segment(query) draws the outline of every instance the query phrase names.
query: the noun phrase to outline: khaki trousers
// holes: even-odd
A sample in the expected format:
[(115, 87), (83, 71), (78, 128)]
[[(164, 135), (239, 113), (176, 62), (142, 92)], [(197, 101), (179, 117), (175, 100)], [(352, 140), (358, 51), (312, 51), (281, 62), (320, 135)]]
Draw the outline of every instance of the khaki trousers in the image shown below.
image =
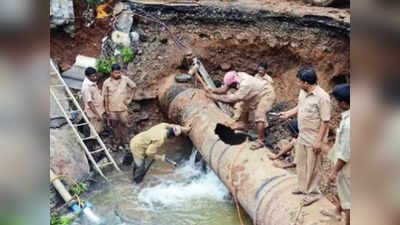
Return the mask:
[(298, 181), (298, 190), (306, 194), (319, 194), (321, 193), (319, 188), (321, 177), (320, 171), (321, 167), (322, 159), (322, 153), (315, 154), (311, 146), (307, 146), (300, 143), (295, 144), (296, 153), (295, 151), (296, 157), (295, 155), (296, 166)]
[(127, 111), (123, 111), (121, 112), (112, 112), (111, 111), (109, 119), (110, 118), (111, 125), (113, 132), (113, 138), (112, 140), (113, 144), (118, 145), (128, 144), (129, 142), (129, 128), (128, 113)]
[[(104, 122), (103, 119), (99, 120), (98, 120), (94, 118), (89, 118), (90, 123), (92, 124), (96, 132), (99, 134), (103, 131), (104, 126)], [(91, 132), (90, 136), (94, 136), (93, 132), (91, 130)]]
[(270, 94), (272, 95), (266, 95), (261, 98), (257, 103), (257, 104), (253, 106), (246, 102), (241, 101), (236, 103), (234, 106), (234, 113), (233, 118), (236, 122), (237, 124), (244, 125), (248, 125), (250, 119), (249, 116), (255, 121), (253, 122), (264, 122), (266, 128), (267, 126), (268, 128), (268, 122), (266, 118), (266, 114), (272, 109), (273, 104), (275, 101), (275, 94)]

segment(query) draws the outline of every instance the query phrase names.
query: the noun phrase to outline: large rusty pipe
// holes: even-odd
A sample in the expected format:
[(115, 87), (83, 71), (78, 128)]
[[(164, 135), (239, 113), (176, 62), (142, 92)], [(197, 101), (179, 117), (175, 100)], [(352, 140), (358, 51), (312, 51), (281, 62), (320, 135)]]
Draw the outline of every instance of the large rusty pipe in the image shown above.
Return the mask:
[[(266, 154), (266, 149), (254, 151), (249, 149), (251, 143), (246, 143), (238, 145), (230, 145), (223, 142), (215, 133), (215, 129), (218, 123), (229, 123), (233, 120), (221, 111), (212, 101), (205, 96), (205, 92), (201, 90), (179, 85), (168, 79), (160, 90), (159, 99), (161, 106), (171, 120), (183, 125), (192, 123), (192, 129), (189, 136), (193, 143), (213, 170), (224, 184), (229, 188), (231, 183), (229, 179), (230, 170), (233, 158), (237, 157), (232, 168), (233, 185), (239, 202), (253, 220), (253, 225), (284, 225), (303, 224), (321, 224), (322, 215), (320, 213), (320, 208), (332, 208), (332, 204), (324, 198), (310, 206), (301, 209), (297, 220), (301, 200), (304, 196), (293, 195), (291, 192), (297, 184), (296, 175), (292, 174), (285, 170), (274, 167)], [(239, 149), (241, 153), (237, 156)]]

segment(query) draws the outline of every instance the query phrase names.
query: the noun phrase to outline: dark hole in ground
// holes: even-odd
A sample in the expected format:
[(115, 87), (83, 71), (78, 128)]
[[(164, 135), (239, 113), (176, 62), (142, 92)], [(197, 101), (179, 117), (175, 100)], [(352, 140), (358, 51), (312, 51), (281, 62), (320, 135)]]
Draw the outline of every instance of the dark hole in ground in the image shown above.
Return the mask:
[(232, 145), (236, 145), (240, 144), (244, 142), (248, 136), (244, 134), (238, 134), (234, 132), (234, 130), (227, 126), (218, 123), (215, 129), (215, 132), (224, 143)]

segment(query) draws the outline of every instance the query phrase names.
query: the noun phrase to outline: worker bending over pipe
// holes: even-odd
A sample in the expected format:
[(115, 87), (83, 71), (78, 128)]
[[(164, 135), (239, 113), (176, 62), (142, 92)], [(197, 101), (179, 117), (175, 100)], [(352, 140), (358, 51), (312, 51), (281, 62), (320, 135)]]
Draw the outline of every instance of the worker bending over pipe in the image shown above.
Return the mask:
[[(243, 111), (246, 122), (247, 122), (250, 112), (254, 113), (257, 130), (257, 139), (249, 149), (254, 150), (264, 147), (265, 137), (264, 128), (268, 126), (267, 123), (266, 116), (267, 112), (271, 110), (276, 98), (274, 89), (271, 83), (263, 79), (256, 78), (246, 73), (242, 72), (230, 71), (224, 75), (224, 85), (220, 88), (213, 88), (207, 87), (207, 96), (212, 99), (231, 104), (242, 101), (244, 103), (243, 107)], [(227, 94), (230, 88), (238, 89), (233, 93)], [(239, 127), (235, 127), (232, 129), (242, 129)]]
[(162, 151), (162, 147), (166, 140), (179, 136), (183, 133), (186, 134), (191, 130), (191, 126), (183, 127), (178, 125), (165, 123), (161, 123), (145, 131), (140, 133), (134, 137), (130, 141), (130, 146), (131, 154), (125, 155), (124, 160), (124, 165), (131, 164), (133, 160), (133, 182), (137, 183), (141, 183), (148, 169), (149, 168), (145, 168), (145, 164), (146, 159), (151, 158), (152, 160), (156, 160), (169, 163), (176, 166), (176, 163), (168, 158), (166, 156)]

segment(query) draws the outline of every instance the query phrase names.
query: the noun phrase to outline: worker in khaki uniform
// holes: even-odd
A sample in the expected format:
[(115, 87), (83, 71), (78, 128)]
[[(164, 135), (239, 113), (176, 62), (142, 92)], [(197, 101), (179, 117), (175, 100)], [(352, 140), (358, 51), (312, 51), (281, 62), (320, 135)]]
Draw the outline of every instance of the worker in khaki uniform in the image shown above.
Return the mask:
[(261, 61), (257, 66), (257, 74), (254, 76), (257, 78), (262, 79), (272, 84), (273, 84), (274, 81), (273, 80), (268, 74), (266, 71), (268, 68), (268, 63), (265, 61)]
[[(103, 113), (104, 115), (103, 99), (101, 94), (101, 90), (99, 90), (97, 83), (97, 78), (96, 71), (93, 67), (88, 67), (85, 71), (86, 78), (87, 82), (82, 87), (81, 94), (82, 92), (82, 98), (84, 105), (84, 109), (89, 120), (95, 130), (99, 133), (103, 130)], [(93, 132), (91, 132), (90, 136), (93, 136)]]
[[(242, 72), (230, 71), (224, 75), (224, 85), (220, 88), (207, 88), (207, 96), (214, 100), (216, 100), (227, 103), (234, 103), (242, 101), (244, 102), (243, 110), (244, 118), (247, 122), (249, 115), (250, 110), (254, 115), (257, 128), (257, 140), (253, 142), (250, 148), (253, 150), (263, 147), (265, 139), (264, 129), (267, 123), (266, 114), (272, 107), (275, 100), (275, 94), (273, 86), (264, 80), (256, 78), (246, 73)], [(234, 88), (238, 89), (234, 93), (226, 94), (230, 88)]]
[[(244, 104), (244, 103), (245, 102), (241, 101), (236, 103), (235, 102), (233, 116), (232, 118), (235, 120), (236, 124), (234, 128), (237, 129), (247, 130), (248, 128), (248, 118), (246, 118), (246, 114), (242, 112), (246, 112), (247, 111), (243, 110)], [(268, 67), (268, 63), (263, 60), (258, 63), (257, 68), (257, 72), (255, 76), (253, 77), (264, 80), (269, 83), (272, 87), (274, 81), (273, 80), (266, 72), (266, 71)], [(264, 128), (268, 127), (268, 124), (266, 123)]]
[(136, 85), (133, 81), (126, 76), (121, 76), (121, 67), (117, 64), (113, 64), (112, 69), (111, 76), (104, 82), (103, 87), (103, 91), (105, 110), (107, 116), (110, 120), (113, 133), (113, 147), (115, 150), (119, 146), (124, 145), (125, 149), (128, 149), (128, 144), (129, 139), (128, 134), (128, 104), (130, 103), (134, 96)]
[(342, 119), (336, 134), (335, 143), (331, 151), (331, 158), (334, 164), (334, 167), (329, 177), (330, 182), (337, 184), (337, 189), (339, 201), (334, 212), (330, 212), (325, 210), (321, 211), (322, 214), (341, 220), (341, 213), (345, 212), (345, 224), (350, 225), (350, 206), (351, 182), (350, 159), (350, 88), (349, 84), (342, 84), (334, 87), (332, 93), (338, 105), (345, 112), (342, 112)]
[(327, 138), (328, 123), (331, 117), (330, 108), (330, 96), (317, 83), (317, 76), (315, 70), (311, 67), (304, 67), (297, 72), (297, 82), (301, 89), (298, 100), (298, 105), (294, 108), (288, 111), (281, 113), (281, 118), (286, 119), (297, 114), (299, 130), (299, 135), (295, 146), (296, 152), (296, 164), (298, 180), (298, 187), (292, 194), (303, 194), (307, 195), (304, 199), (304, 205), (307, 206), (318, 200), (322, 196), (319, 189), (320, 175), (320, 171), (322, 160), (321, 151), (322, 145), (326, 142)]
[[(191, 128), (190, 126), (186, 127), (182, 127), (178, 125), (171, 124), (165, 123), (161, 123), (145, 131), (140, 133), (131, 139), (130, 143), (130, 147), (133, 158), (134, 165), (133, 166), (133, 181), (136, 183), (140, 183), (144, 176), (146, 171), (145, 166), (145, 159), (150, 158), (156, 160), (173, 164), (175, 167), (176, 163), (166, 157), (162, 150), (163, 145), (167, 139), (173, 138), (181, 135), (181, 133), (188, 134)], [(124, 159), (124, 164), (131, 163), (125, 161), (133, 161)]]
[[(92, 81), (82, 92), (82, 95), (84, 103), (84, 108), (88, 118), (90, 122), (93, 126), (97, 133), (101, 133), (103, 129), (103, 115), (105, 111), (104, 106), (104, 100), (102, 95), (102, 91), (99, 86), (101, 81), (102, 80), (97, 78), (95, 71), (94, 73), (87, 75), (89, 80)], [(94, 72), (91, 70), (86, 70), (89, 72)], [(93, 134), (90, 135), (93, 136)]]

